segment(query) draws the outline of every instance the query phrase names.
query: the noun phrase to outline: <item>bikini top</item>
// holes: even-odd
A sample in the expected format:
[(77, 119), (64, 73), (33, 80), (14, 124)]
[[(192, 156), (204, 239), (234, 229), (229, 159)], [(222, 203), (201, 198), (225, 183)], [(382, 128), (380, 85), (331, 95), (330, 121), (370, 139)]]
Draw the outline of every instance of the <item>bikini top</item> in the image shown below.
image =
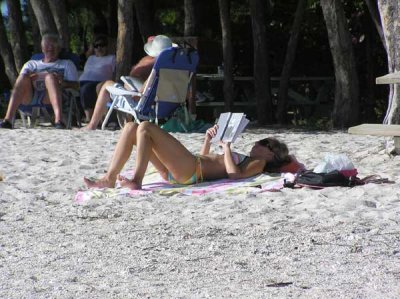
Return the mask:
[(235, 152), (232, 152), (232, 156), (234, 163), (238, 166), (244, 162), (248, 157), (249, 159), (249, 156), (239, 153)]

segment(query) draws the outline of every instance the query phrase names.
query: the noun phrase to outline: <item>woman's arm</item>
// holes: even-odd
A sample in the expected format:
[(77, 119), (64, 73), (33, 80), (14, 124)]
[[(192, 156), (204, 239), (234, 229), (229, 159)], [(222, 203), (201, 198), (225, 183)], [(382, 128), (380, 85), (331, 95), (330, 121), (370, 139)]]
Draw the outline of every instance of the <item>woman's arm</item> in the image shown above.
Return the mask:
[(209, 128), (206, 132), (204, 142), (202, 147), (200, 151), (200, 155), (205, 155), (209, 154), (211, 145), (211, 139), (216, 135), (218, 127), (217, 125), (212, 126), (214, 127)]
[(265, 160), (259, 160), (251, 159), (247, 162), (242, 163), (240, 166), (236, 165), (234, 161), (232, 156), (232, 152), (230, 147), (230, 143), (222, 143), (224, 151), (224, 162), (228, 178), (231, 179), (238, 179), (250, 177), (258, 174), (262, 173), (265, 164)]

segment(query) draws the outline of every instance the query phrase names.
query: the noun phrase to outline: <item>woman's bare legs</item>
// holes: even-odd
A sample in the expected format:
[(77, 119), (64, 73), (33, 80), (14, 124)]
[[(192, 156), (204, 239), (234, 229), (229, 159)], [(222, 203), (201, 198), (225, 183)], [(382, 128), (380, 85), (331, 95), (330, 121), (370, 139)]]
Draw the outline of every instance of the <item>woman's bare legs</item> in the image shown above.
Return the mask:
[[(85, 117), (85, 121), (89, 123), (92, 118), (93, 113), (94, 109), (92, 108), (87, 108), (85, 110), (84, 108)], [(101, 87), (108, 81), (105, 81), (98, 83), (95, 88), (97, 97), (98, 97), (101, 90)], [(96, 102), (97, 104), (97, 101)]]
[[(146, 122), (142, 122), (138, 127), (136, 135), (137, 140), (136, 161), (136, 167), (132, 181), (122, 180), (121, 185), (134, 189), (140, 189), (142, 185), (142, 181), (146, 171), (149, 161), (161, 172), (154, 162), (154, 155), (165, 170), (164, 172), (169, 171), (178, 181), (188, 179), (193, 173), (196, 167), (196, 158), (176, 139), (171, 135), (152, 123)], [(166, 179), (166, 173), (164, 177)]]
[(118, 175), (129, 158), (131, 154), (133, 146), (136, 144), (136, 133), (138, 125), (133, 123), (129, 123), (124, 127), (115, 149), (113, 155), (112, 159), (108, 168), (106, 175), (102, 178), (98, 180), (94, 181), (89, 180), (88, 178), (84, 178), (85, 183), (89, 188), (96, 187), (114, 187)]
[(107, 111), (106, 106), (107, 102), (111, 101), (110, 100), (110, 95), (106, 88), (106, 87), (111, 86), (116, 83), (113, 81), (109, 80), (104, 82), (101, 87), (99, 93), (98, 91), (98, 96), (94, 110), (90, 120), (89, 124), (83, 128), (81, 129), (92, 130), (96, 130), (99, 123), (106, 112)]
[(191, 176), (196, 166), (196, 159), (181, 143), (172, 136), (155, 125), (147, 122), (143, 122), (139, 125), (131, 123), (126, 124), (118, 142), (106, 175), (101, 179), (94, 181), (84, 178), (86, 184), (89, 188), (98, 187), (114, 187), (119, 174), (126, 162), (129, 158), (134, 144), (137, 144), (136, 163), (136, 168), (132, 181), (120, 176), (121, 185), (134, 189), (140, 189), (145, 172), (150, 161), (165, 179), (169, 170), (177, 180), (184, 180)]

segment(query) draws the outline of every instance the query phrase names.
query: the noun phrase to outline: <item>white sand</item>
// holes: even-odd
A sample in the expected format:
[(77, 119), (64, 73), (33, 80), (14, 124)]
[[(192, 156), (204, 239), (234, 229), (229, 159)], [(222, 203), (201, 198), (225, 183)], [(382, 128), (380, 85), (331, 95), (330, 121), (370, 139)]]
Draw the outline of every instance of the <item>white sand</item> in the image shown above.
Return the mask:
[[(292, 152), (309, 168), (315, 167), (327, 153), (345, 153), (350, 157), (362, 177), (372, 174), (379, 174), (395, 181), (395, 184), (378, 185), (372, 184), (352, 188), (338, 187), (320, 190), (302, 189), (228, 197), (224, 194), (199, 196), (176, 195), (169, 197), (154, 194), (136, 198), (104, 199), (95, 204), (84, 206), (74, 204), (73, 199), (77, 191), (83, 188), (83, 176), (100, 176), (107, 166), (120, 132), (101, 131), (91, 132), (37, 129), (0, 130), (0, 172), (5, 178), (0, 183), (0, 298), (186, 298), (191, 297), (288, 298), (400, 298), (400, 157), (391, 157), (385, 153), (385, 138), (349, 135), (343, 132), (300, 132), (263, 129), (247, 131), (234, 147), (246, 152), (255, 140), (272, 134), (286, 141)], [(202, 134), (175, 134), (190, 150), (197, 151), (203, 138)], [(133, 167), (133, 158), (128, 166)]]

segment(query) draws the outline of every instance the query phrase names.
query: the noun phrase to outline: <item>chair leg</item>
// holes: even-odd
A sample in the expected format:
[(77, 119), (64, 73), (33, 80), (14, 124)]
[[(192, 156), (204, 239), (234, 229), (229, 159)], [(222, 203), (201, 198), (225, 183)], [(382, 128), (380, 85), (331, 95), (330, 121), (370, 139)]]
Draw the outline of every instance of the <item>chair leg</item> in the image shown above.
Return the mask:
[(40, 108), (36, 107), (32, 107), (32, 113), (30, 118), (28, 114), (28, 122), (30, 119), (29, 127), (32, 128), (36, 126), (37, 119), (40, 117)]
[[(26, 117), (27, 117), (26, 115), (23, 111), (19, 110), (20, 116), (22, 121), (23, 127), (27, 128)], [(14, 126), (15, 117), (13, 120), (13, 128)]]
[(116, 101), (113, 101), (110, 108), (109, 109), (103, 122), (102, 125), (101, 129), (104, 130), (107, 124), (113, 110), (115, 105)]
[(40, 111), (41, 111), (46, 120), (50, 122), (53, 126), (54, 125), (54, 121), (53, 121), (51, 116), (48, 111), (46, 107), (41, 107), (43, 108), (40, 108), (39, 114), (40, 116)]
[(138, 124), (142, 123), (141, 122), (138, 114), (134, 109), (133, 111), (134, 121)]
[(72, 125), (72, 121), (73, 105), (73, 100), (71, 96), (69, 98), (69, 104), (68, 115), (66, 127), (67, 129), (71, 129)]
[(74, 96), (73, 101), (75, 112), (76, 119), (78, 127), (82, 127), (81, 120), (81, 116), (77, 101), (77, 97), (75, 97)]

